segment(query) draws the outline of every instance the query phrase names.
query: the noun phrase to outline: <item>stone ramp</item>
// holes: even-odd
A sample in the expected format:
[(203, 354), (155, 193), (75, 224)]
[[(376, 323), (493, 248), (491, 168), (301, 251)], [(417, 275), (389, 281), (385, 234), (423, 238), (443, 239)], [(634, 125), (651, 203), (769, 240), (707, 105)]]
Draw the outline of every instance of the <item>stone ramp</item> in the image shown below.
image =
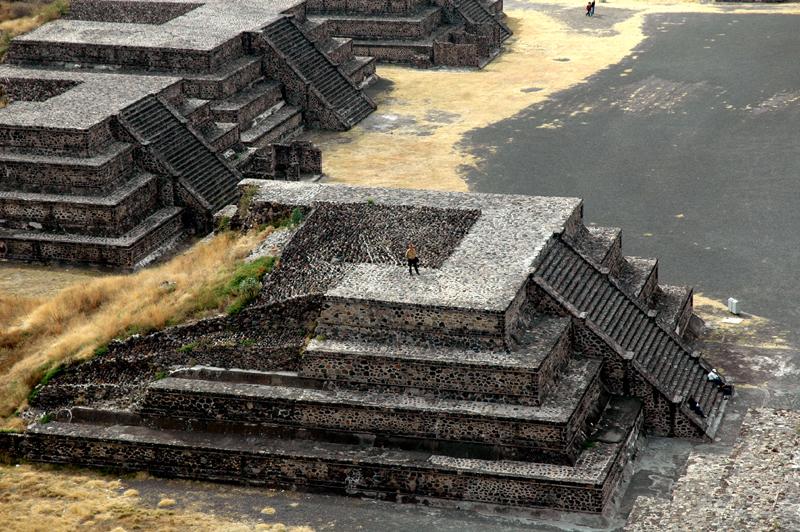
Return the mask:
[(189, 189), (211, 214), (225, 206), (236, 202), (238, 195), (237, 183), (240, 179), (239, 174), (231, 168), (185, 125), (183, 121), (156, 97), (150, 96), (128, 107), (120, 113), (119, 119), (138, 140), (150, 148), (155, 157), (178, 175), (185, 179)]
[(186, 432), (178, 430), (157, 430), (136, 424), (136, 416), (123, 416), (116, 421), (77, 423), (54, 422), (31, 426), (25, 435), (0, 434), (0, 449), (31, 461), (69, 464), (128, 471), (148, 471), (162, 476), (212, 480), (341, 493), (349, 495), (408, 501), (452, 499), (506, 506), (537, 507), (601, 513), (620, 480), (622, 472), (634, 448), (642, 418), (639, 401), (615, 398), (610, 402), (592, 435), (593, 445), (585, 449), (574, 466), (499, 460), (460, 458), (437, 454), (301, 439), (288, 440), (214, 432)]
[[(647, 308), (624, 291), (608, 274), (602, 272), (564, 240), (556, 239), (541, 261), (534, 275), (535, 282), (568, 303), (572, 313), (596, 326), (622, 352), (629, 353), (633, 366), (680, 408), (684, 415), (711, 439), (716, 418), (721, 415), (722, 394), (718, 387), (707, 381), (706, 376), (711, 368), (648, 312)], [(689, 411), (685, 403), (689, 397), (695, 397), (708, 417), (704, 419)]]
[(264, 31), (264, 35), (272, 47), (282, 55), (286, 62), (320, 94), (324, 106), (338, 118), (340, 129), (349, 129), (373, 111), (375, 106), (364, 93), (355, 87), (349, 79), (301, 30), (292, 18), (285, 17), (270, 25)]

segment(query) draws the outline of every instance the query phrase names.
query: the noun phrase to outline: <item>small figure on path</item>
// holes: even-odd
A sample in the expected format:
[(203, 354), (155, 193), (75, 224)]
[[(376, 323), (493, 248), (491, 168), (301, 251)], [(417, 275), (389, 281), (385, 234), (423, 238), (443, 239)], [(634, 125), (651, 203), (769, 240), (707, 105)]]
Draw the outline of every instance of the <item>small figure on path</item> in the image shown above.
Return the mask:
[(700, 416), (704, 418), (706, 417), (703, 411), (701, 406), (693, 396), (688, 399), (688, 404), (691, 410)]
[(589, 16), (594, 16), (595, 12), (595, 6), (596, 0), (592, 0), (590, 3), (590, 11)]
[(708, 381), (713, 383), (720, 387), (724, 385), (723, 379), (721, 377), (716, 371), (716, 369), (713, 369), (708, 373), (707, 378)]
[(591, 1), (587, 3), (586, 8), (586, 16), (591, 16), (592, 7), (592, 3)]
[(415, 270), (418, 276), (420, 276), (418, 266), (419, 260), (417, 256), (416, 246), (411, 242), (410, 242), (406, 251), (406, 258), (408, 263), (409, 273), (413, 277), (412, 267), (414, 271)]

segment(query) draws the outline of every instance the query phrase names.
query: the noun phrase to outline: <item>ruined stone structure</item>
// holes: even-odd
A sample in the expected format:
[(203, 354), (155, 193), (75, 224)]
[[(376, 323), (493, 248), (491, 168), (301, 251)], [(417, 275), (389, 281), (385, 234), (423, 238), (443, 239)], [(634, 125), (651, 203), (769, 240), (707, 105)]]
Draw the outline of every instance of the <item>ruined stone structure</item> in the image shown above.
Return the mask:
[[(477, 0), (463, 0), (438, 6), (419, 1), (379, 4), (372, 2), (324, 2), (232, 0), (72, 0), (69, 15), (13, 40), (0, 71), (0, 83), (8, 104), (0, 113), (0, 254), (11, 259), (79, 261), (130, 267), (187, 228), (209, 231), (213, 213), (237, 200), (236, 185), (242, 177), (293, 179), (321, 173), (321, 152), (310, 144), (295, 139), (304, 127), (346, 130), (367, 116), (376, 107), (361, 88), (374, 78), (375, 58), (419, 64), (480, 65), (493, 55), (509, 31)], [(500, 1), (490, 5), (492, 13), (500, 13)]]
[[(659, 285), (657, 261), (622, 256), (620, 230), (584, 226), (580, 199), (392, 190), (250, 179), (242, 184), (253, 196), (249, 209), (236, 215), (243, 226), (260, 225), (299, 211), (306, 216), (299, 227), (274, 233), (262, 248), (280, 255), (280, 265), (265, 279), (259, 300), (239, 315), (215, 318), (110, 345), (108, 353), (69, 368), (38, 391), (33, 407), (55, 413), (57, 421), (30, 425), (25, 435), (0, 435), (0, 447), (29, 460), (148, 471), (163, 475), (243, 482), (411, 501), (462, 500), (486, 504), (602, 512), (621, 482), (642, 427), (652, 434), (698, 439), (713, 438), (726, 407), (720, 387), (707, 380), (708, 364), (687, 345), (687, 332), (693, 321), (691, 289)], [(407, 241), (416, 241), (423, 275), (410, 277), (402, 257)], [(687, 406), (687, 398), (696, 398), (706, 415), (700, 416)]]

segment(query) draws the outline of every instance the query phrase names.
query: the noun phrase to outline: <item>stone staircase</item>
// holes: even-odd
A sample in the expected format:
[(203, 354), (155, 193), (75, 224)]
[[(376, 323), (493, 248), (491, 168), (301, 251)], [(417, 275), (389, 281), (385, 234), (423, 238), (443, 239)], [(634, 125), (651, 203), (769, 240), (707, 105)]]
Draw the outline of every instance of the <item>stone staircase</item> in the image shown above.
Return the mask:
[(497, 42), (503, 42), (513, 34), (506, 24), (494, 16), (480, 0), (456, 0), (455, 5), (457, 10), (469, 23), (476, 24), (486, 24), (493, 28), (498, 33)]
[(356, 88), (350, 80), (303, 32), (292, 18), (285, 17), (270, 25), (264, 31), (264, 35), (273, 48), (278, 51), (289, 65), (304, 79), (308, 81), (310, 89), (317, 91), (321, 97), (323, 105), (338, 118), (342, 129), (348, 129), (364, 118), (374, 110), (375, 106), (363, 92)]
[[(313, 34), (328, 37), (352, 39), (352, 45), (356, 54), (375, 58), (381, 62), (404, 63), (423, 68), (435, 65), (481, 67), (495, 55), (500, 45), (512, 33), (502, 21), (502, 2), (484, 4), (477, 0), (466, 0), (452, 4), (422, 0), (399, 1), (388, 4), (357, 3), (340, 1), (312, 0), (306, 4), (307, 23)], [(499, 10), (498, 16), (492, 14)]]
[(138, 140), (149, 148), (158, 160), (185, 180), (191, 193), (213, 213), (225, 206), (236, 202), (238, 195), (237, 183), (241, 178), (235, 170), (230, 167), (171, 110), (155, 96), (150, 96), (123, 110), (118, 118)]
[[(556, 239), (536, 270), (534, 281), (549, 294), (557, 296), (572, 315), (592, 325), (611, 346), (625, 358), (630, 360), (631, 366), (660, 391), (689, 419), (702, 430), (705, 435), (712, 439), (724, 409), (723, 395), (719, 387), (706, 379), (710, 366), (684, 345), (678, 337), (658, 320), (653, 312), (623, 288), (621, 284), (563, 239)], [(700, 404), (707, 418), (701, 418), (689, 410), (686, 401), (693, 396)]]

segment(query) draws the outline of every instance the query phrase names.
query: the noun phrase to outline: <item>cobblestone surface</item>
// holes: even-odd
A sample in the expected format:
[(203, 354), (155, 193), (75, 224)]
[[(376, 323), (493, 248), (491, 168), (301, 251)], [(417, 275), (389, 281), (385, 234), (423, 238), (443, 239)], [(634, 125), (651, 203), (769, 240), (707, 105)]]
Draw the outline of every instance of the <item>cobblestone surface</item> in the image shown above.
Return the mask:
[(686, 474), (678, 481), (671, 500), (642, 497), (638, 498), (625, 529), (630, 532), (660, 530), (678, 531), (689, 530), (701, 531), (724, 530), (800, 530), (800, 412), (765, 409), (754, 409), (747, 412), (738, 441), (730, 454), (696, 451), (689, 458)]

